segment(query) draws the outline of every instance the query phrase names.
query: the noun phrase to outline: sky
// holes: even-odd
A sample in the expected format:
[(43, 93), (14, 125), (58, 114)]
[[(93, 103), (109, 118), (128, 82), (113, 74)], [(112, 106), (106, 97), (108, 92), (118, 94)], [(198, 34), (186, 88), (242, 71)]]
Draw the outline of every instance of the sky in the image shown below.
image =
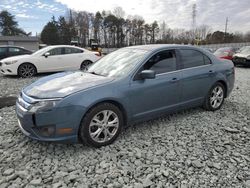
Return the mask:
[(242, 32), (250, 31), (250, 0), (185, 0), (105, 0), (0, 0), (0, 10), (9, 10), (16, 18), (20, 27), (24, 29), (27, 32), (32, 32), (32, 35), (36, 35), (36, 33), (40, 33), (44, 25), (50, 20), (53, 15), (57, 18), (59, 15), (65, 16), (68, 8), (80, 11), (82, 10), (95, 13), (97, 11), (108, 10), (112, 11), (117, 6), (122, 7), (126, 14), (126, 16), (131, 15), (139, 15), (143, 17), (148, 24), (156, 20), (159, 22), (165, 21), (168, 27), (173, 28), (171, 29), (177, 28), (190, 29), (192, 25), (192, 7), (195, 2), (197, 7), (196, 26), (204, 24), (211, 26), (213, 31), (219, 30), (224, 31), (226, 19), (228, 16), (228, 31), (233, 32), (237, 31)]

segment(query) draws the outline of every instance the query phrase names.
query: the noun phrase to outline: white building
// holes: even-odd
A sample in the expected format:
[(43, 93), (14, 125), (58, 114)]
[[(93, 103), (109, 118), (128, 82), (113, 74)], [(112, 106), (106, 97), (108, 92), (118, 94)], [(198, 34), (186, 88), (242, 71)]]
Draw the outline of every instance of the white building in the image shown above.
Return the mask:
[(38, 37), (26, 36), (0, 36), (0, 45), (11, 45), (23, 47), (29, 50), (34, 51), (35, 51), (39, 49), (39, 39)]

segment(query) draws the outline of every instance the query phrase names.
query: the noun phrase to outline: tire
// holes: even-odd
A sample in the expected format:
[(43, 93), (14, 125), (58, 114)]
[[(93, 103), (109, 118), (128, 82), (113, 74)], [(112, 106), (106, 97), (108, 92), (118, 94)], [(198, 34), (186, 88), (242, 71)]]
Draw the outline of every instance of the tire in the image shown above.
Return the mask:
[(219, 82), (216, 82), (209, 91), (207, 95), (203, 106), (204, 106), (205, 109), (209, 111), (215, 111), (219, 109), (220, 109), (223, 104), (225, 96), (225, 92), (226, 92), (225, 88), (223, 84)]
[(87, 70), (88, 68), (93, 62), (89, 60), (84, 60), (86, 61), (83, 61), (80, 67), (80, 70)]
[[(102, 103), (90, 109), (87, 113), (83, 118), (80, 126), (79, 133), (80, 140), (85, 144), (89, 146), (92, 146), (97, 148), (108, 145), (114, 142), (120, 133), (122, 128), (124, 124), (123, 114), (122, 113), (118, 107), (110, 103)], [(109, 122), (110, 124), (107, 123)], [(110, 123), (113, 122), (112, 124)]]
[(28, 78), (32, 77), (37, 74), (37, 70), (35, 66), (33, 64), (29, 63), (25, 63), (21, 64), (18, 68), (18, 76), (22, 77), (23, 78)]

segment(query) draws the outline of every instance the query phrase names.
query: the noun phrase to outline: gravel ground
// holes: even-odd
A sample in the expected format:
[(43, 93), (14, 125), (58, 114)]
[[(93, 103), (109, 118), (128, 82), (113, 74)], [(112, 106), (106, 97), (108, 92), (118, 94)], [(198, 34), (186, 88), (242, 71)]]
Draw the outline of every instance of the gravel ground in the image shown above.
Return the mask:
[[(176, 187), (180, 188), (193, 187), (250, 187), (250, 86), (250, 68), (236, 68), (236, 79), (235, 88), (230, 97), (226, 100), (222, 109), (215, 112), (207, 112), (200, 108), (193, 109), (170, 115), (151, 121), (138, 124), (130, 127), (123, 131), (116, 142), (109, 146), (98, 149), (91, 148), (78, 144), (72, 145), (38, 142), (25, 137), (18, 128), (14, 110), (14, 106), (0, 109), (0, 187), (117, 187), (133, 187), (137, 188), (148, 187)], [(34, 80), (28, 79), (6, 78), (0, 77), (1, 96), (16, 95), (21, 88)]]

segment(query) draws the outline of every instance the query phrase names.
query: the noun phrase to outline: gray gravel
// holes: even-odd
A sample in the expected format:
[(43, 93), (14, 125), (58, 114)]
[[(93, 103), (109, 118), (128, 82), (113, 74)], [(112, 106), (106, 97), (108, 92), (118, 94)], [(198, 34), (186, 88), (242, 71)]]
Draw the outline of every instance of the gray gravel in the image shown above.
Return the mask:
[[(177, 187), (181, 188), (192, 187), (250, 187), (250, 68), (236, 68), (236, 79), (235, 88), (231, 96), (226, 100), (222, 109), (215, 112), (207, 112), (200, 108), (188, 110), (151, 121), (138, 124), (125, 130), (114, 144), (98, 149), (91, 148), (77, 144), (73, 145), (37, 142), (25, 137), (18, 128), (14, 110), (14, 106), (0, 109), (0, 187), (106, 187), (110, 188), (117, 187), (133, 187), (137, 188), (150, 187)], [(22, 87), (36, 79), (3, 78), (0, 76), (1, 95), (16, 95)]]

